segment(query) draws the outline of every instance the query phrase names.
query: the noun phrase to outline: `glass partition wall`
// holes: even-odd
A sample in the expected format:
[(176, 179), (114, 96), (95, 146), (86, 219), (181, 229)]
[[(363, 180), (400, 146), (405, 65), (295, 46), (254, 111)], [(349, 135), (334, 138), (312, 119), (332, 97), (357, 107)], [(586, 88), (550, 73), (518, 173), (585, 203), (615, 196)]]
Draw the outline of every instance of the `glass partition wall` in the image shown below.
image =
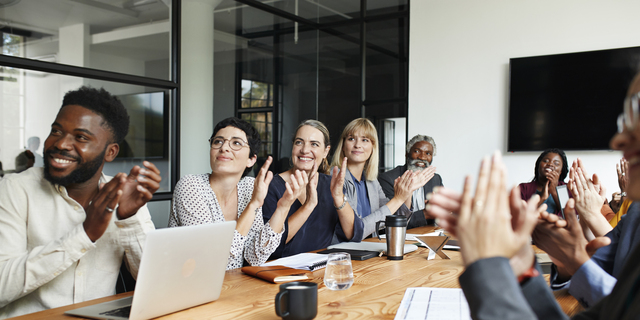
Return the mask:
[(388, 170), (404, 163), (404, 143), (406, 139), (409, 0), (223, 0), (215, 7), (214, 22), (214, 123), (228, 116), (236, 116), (249, 121), (259, 130), (265, 143), (259, 155), (263, 162), (267, 155), (274, 155), (273, 171), (285, 171), (290, 165), (293, 129), (304, 119), (317, 119), (326, 124), (330, 131), (333, 145), (337, 145), (340, 134), (347, 123), (358, 117), (367, 117), (377, 126), (380, 142), (380, 171)]
[(119, 155), (113, 162), (106, 164), (104, 170), (106, 174), (113, 175), (118, 172), (126, 172), (146, 159), (153, 162), (161, 169), (162, 183), (153, 200), (166, 207), (177, 178), (177, 128), (176, 124), (179, 89), (177, 78), (178, 60), (177, 32), (179, 24), (179, 1), (134, 0), (130, 1), (112, 0), (17, 0), (0, 2), (0, 34), (2, 38), (0, 61), (0, 158), (4, 175), (21, 170), (16, 164), (16, 156), (29, 148), (36, 157), (35, 166), (43, 166), (43, 144), (48, 135), (65, 93), (85, 85), (104, 89), (120, 97), (129, 112), (131, 124)]
[(65, 93), (84, 85), (102, 87), (122, 98), (130, 112), (132, 126), (122, 155), (104, 168), (107, 175), (126, 170), (148, 158), (159, 166), (163, 175), (162, 186), (153, 197), (156, 227), (165, 227), (173, 189), (179, 178), (180, 42), (180, 20), (193, 18), (180, 14), (187, 1), (202, 1), (212, 6), (215, 30), (204, 30), (201, 36), (213, 34), (213, 124), (229, 116), (237, 116), (251, 122), (261, 133), (264, 144), (259, 160), (273, 154), (275, 160), (272, 170), (279, 172), (289, 168), (292, 134), (301, 120), (317, 119), (328, 125), (334, 146), (345, 125), (354, 118), (367, 117), (377, 125), (380, 141), (380, 169), (387, 170), (404, 163), (404, 143), (406, 139), (409, 0), (57, 0), (16, 0), (0, 2), (0, 34), (2, 38), (0, 61), (0, 159), (3, 172), (10, 174), (16, 170), (15, 157), (28, 148), (36, 155), (36, 165), (41, 165), (42, 146)]

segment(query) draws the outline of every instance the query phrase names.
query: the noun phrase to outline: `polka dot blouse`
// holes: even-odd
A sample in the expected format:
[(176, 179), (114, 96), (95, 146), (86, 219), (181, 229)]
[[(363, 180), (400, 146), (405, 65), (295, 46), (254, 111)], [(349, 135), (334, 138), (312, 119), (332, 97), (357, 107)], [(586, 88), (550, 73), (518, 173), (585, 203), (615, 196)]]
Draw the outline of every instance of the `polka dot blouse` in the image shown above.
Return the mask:
[[(209, 174), (201, 174), (197, 175), (186, 175), (179, 180), (174, 191), (172, 207), (169, 223), (169, 227), (186, 226), (221, 222), (225, 221), (223, 214), (216, 196), (209, 184)], [(263, 264), (276, 249), (280, 243), (283, 232), (277, 233), (271, 228), (268, 222), (264, 223), (262, 213), (262, 208), (258, 208), (255, 215), (255, 219), (247, 235), (243, 236), (235, 230), (227, 267), (228, 270), (242, 267), (244, 258), (253, 266)], [(238, 218), (242, 214), (252, 197), (254, 182), (254, 177), (243, 177), (237, 185), (238, 199)]]

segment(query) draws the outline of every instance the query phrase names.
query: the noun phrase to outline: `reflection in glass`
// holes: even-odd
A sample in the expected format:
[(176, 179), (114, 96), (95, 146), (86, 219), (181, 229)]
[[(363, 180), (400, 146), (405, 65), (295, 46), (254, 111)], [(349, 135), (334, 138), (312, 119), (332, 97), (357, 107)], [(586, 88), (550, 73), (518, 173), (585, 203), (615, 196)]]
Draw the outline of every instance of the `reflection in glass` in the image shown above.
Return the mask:
[(22, 57), (22, 46), (24, 37), (8, 33), (2, 33), (2, 39), (3, 37), (2, 46), (2, 54), (11, 56)]
[[(260, 2), (286, 14), (275, 14), (229, 0), (225, 0), (215, 9), (214, 26), (216, 80), (214, 90), (215, 107), (213, 113), (228, 116), (232, 113), (251, 122), (260, 131), (265, 143), (261, 155), (273, 154), (274, 158), (274, 171), (287, 170), (291, 151), (290, 139), (299, 123), (307, 119), (316, 119), (325, 123), (332, 134), (332, 145), (336, 145), (339, 134), (351, 119), (365, 116), (372, 119), (382, 133), (380, 119), (406, 117), (406, 102), (407, 68), (408, 26), (408, 0), (266, 0)], [(366, 30), (361, 30), (362, 4), (366, 7)], [(313, 23), (295, 22), (288, 19), (287, 12)], [(388, 157), (395, 149), (390, 147), (380, 152)], [(377, 108), (384, 101), (388, 109)], [(389, 157), (388, 166), (395, 163)], [(361, 38), (364, 33), (364, 46)], [(396, 137), (400, 136), (396, 128)]]
[(2, 54), (49, 62), (78, 66), (168, 80), (170, 79), (170, 23), (171, 1), (129, 1), (111, 0), (89, 1), (47, 0), (22, 0), (0, 10), (0, 25), (2, 25), (3, 47)]
[(152, 161), (152, 159), (161, 159), (166, 157), (168, 153), (168, 117), (164, 116), (168, 113), (168, 101), (164, 92), (150, 92), (146, 93), (127, 94), (118, 96), (127, 110), (130, 117), (130, 122), (129, 133), (121, 145), (117, 159), (146, 159)]
[(253, 113), (242, 113), (241, 116), (242, 119), (250, 123), (259, 132), (262, 142), (262, 146), (258, 153), (258, 157), (262, 157), (266, 158), (270, 154), (271, 154), (273, 138), (272, 133), (272, 112), (255, 112)]
[[(61, 99), (67, 91), (74, 90), (83, 85), (102, 88), (119, 97), (128, 110), (130, 118), (130, 129), (125, 141), (120, 147), (120, 155), (112, 162), (106, 163), (103, 169), (104, 174), (113, 176), (119, 172), (128, 173), (133, 166), (142, 164), (142, 160), (150, 160), (159, 168), (162, 178), (159, 191), (170, 191), (170, 146), (169, 111), (170, 92), (159, 88), (139, 86), (46, 73), (14, 68), (11, 72), (11, 80), (6, 78), (0, 79), (0, 100), (2, 104), (0, 111), (0, 160), (5, 171), (15, 169), (14, 158), (28, 147), (34, 150), (36, 154), (43, 156), (43, 144), (49, 134), (51, 126), (61, 106)], [(39, 138), (41, 144), (31, 147), (28, 142), (33, 137)]]
[(269, 106), (273, 106), (272, 96), (273, 90), (273, 85), (263, 82), (254, 81), (246, 80), (242, 80), (242, 97), (241, 108), (261, 108)]
[(396, 99), (406, 96), (407, 81), (408, 41), (405, 41), (406, 33), (408, 29), (408, 19), (395, 19), (393, 20), (387, 20), (371, 22), (367, 23), (367, 39), (370, 45), (367, 49), (366, 62), (366, 95), (365, 100), (375, 100)]

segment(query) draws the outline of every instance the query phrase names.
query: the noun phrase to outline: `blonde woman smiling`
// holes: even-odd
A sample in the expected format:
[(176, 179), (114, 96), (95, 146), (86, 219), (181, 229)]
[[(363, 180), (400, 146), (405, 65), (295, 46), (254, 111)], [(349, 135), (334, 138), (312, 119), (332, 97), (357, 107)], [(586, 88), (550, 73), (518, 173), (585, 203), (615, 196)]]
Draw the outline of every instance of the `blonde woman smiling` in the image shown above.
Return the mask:
[[(340, 168), (345, 178), (342, 192), (349, 206), (364, 223), (363, 239), (374, 232), (376, 221), (384, 220), (385, 216), (393, 214), (410, 215), (411, 198), (414, 191), (424, 185), (433, 175), (432, 171), (424, 170), (417, 172), (408, 170), (394, 181), (394, 195), (393, 199), (387, 199), (377, 179), (379, 154), (378, 147), (377, 130), (371, 121), (365, 118), (359, 118), (350, 122), (344, 129), (336, 152), (333, 157), (332, 165)], [(334, 176), (338, 170), (334, 167)]]

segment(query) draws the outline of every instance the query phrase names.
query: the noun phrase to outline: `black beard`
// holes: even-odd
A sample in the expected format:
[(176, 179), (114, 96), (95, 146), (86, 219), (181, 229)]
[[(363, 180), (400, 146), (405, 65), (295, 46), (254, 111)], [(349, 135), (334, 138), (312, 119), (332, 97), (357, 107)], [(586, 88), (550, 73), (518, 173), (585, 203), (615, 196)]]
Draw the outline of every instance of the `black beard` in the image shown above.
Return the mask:
[(80, 158), (68, 155), (65, 151), (57, 150), (49, 150), (45, 151), (44, 174), (45, 179), (52, 183), (67, 187), (70, 185), (75, 184), (84, 183), (93, 177), (102, 165), (103, 163), (106, 152), (106, 147), (100, 155), (89, 161), (84, 163), (80, 163), (76, 169), (66, 176), (62, 177), (53, 177), (50, 173), (51, 168), (48, 160), (52, 154), (59, 154), (68, 157), (74, 158), (76, 161), (80, 162)]

